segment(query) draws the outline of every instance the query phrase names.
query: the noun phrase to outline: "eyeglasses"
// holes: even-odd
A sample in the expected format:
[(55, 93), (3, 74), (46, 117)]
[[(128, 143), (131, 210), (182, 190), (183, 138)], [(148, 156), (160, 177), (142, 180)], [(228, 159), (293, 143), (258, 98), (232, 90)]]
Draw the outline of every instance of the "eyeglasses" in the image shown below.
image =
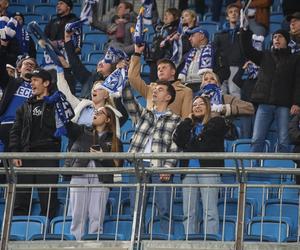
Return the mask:
[(31, 66), (33, 68), (37, 67), (36, 66), (36, 64), (35, 63), (27, 62), (26, 61), (22, 63), (22, 65), (27, 66)]
[(103, 115), (108, 116), (106, 112), (105, 113), (104, 109), (99, 109), (101, 110), (96, 110), (94, 111), (94, 115), (97, 116)]
[(201, 106), (205, 106), (205, 102), (195, 102), (191, 105), (194, 107)]

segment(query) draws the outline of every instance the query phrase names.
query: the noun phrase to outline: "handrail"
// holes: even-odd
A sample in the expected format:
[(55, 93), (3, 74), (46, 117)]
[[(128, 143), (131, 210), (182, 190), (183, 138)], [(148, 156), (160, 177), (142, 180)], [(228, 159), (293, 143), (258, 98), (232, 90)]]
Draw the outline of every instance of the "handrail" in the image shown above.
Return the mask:
[(130, 160), (141, 159), (190, 159), (194, 158), (201, 159), (248, 159), (252, 160), (257, 159), (263, 160), (272, 159), (276, 160), (280, 159), (293, 160), (300, 160), (300, 154), (290, 153), (226, 153), (203, 152), (195, 153), (186, 153), (188, 152), (180, 153), (181, 152), (173, 153), (120, 153), (93, 153), (87, 152), (79, 153), (67, 152), (69, 153), (51, 152), (47, 153), (43, 152), (23, 152), (19, 153), (13, 152), (7, 153), (0, 153), (0, 159), (64, 159), (69, 158), (92, 159), (128, 159)]
[[(188, 153), (184, 152), (172, 153), (153, 153), (149, 154), (141, 153), (74, 153), (70, 152), (66, 153), (54, 152), (45, 153), (45, 152), (12, 152), (8, 153), (0, 153), (0, 158), (6, 162), (12, 159), (40, 159), (44, 160), (53, 159), (66, 159), (70, 158), (91, 159), (126, 159), (134, 163), (134, 167), (122, 167), (118, 168), (114, 167), (97, 168), (49, 167), (40, 167), (32, 168), (15, 167), (11, 164), (4, 169), (0, 169), (0, 174), (5, 174), (9, 176), (8, 193), (10, 194), (7, 198), (5, 213), (4, 218), (6, 222), (2, 230), (2, 237), (1, 248), (6, 250), (10, 231), (10, 223), (16, 190), (16, 185), (15, 176), (25, 174), (34, 174), (38, 175), (49, 174), (64, 174), (69, 175), (92, 174), (130, 174), (139, 177), (139, 175), (163, 173), (178, 174), (208, 174), (212, 173), (225, 174), (230, 174), (243, 177), (253, 173), (262, 174), (295, 174), (300, 175), (300, 169), (251, 167), (247, 168), (243, 167), (242, 160), (248, 159), (249, 160), (284, 160), (300, 160), (300, 154), (288, 153), (216, 153), (210, 152), (206, 153)], [(174, 168), (159, 167), (139, 168), (139, 162), (143, 159), (174, 159), (178, 160), (183, 159), (226, 159), (241, 160), (241, 167), (217, 167), (203, 168), (173, 167)], [(256, 185), (246, 183), (244, 178), (237, 178), (239, 183), (233, 184), (239, 188), (238, 223), (236, 239), (236, 249), (240, 249), (243, 243), (243, 212), (245, 208), (245, 197), (244, 193), (247, 186), (251, 187)], [(137, 228), (140, 219), (135, 212), (130, 249), (134, 249), (135, 242), (140, 232)], [(136, 187), (137, 193), (145, 189), (146, 184), (149, 188), (157, 184), (147, 184), (143, 182), (143, 178), (138, 179), (138, 183), (132, 185)], [(136, 207), (143, 201), (145, 197), (136, 195)], [(181, 184), (173, 184), (161, 184), (172, 187), (181, 187), (185, 185)], [(230, 184), (222, 184), (219, 186), (230, 187)], [(212, 187), (215, 185), (203, 185), (208, 187)], [(294, 187), (294, 185), (289, 185), (289, 187)], [(273, 184), (272, 186), (278, 186)]]

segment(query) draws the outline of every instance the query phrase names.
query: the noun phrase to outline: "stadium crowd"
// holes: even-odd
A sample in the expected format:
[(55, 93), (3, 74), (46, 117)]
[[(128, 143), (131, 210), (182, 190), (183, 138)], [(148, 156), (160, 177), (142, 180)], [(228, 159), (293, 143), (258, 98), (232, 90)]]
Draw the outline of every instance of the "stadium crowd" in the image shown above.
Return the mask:
[[(129, 116), (134, 126), (134, 133), (130, 141), (128, 152), (224, 152), (225, 139), (252, 138), (251, 152), (263, 152), (270, 126), (274, 123), (276, 128), (277, 152), (300, 152), (300, 8), (291, 1), (283, 1), (284, 15), (283, 28), (270, 32), (269, 21), (271, 0), (253, 0), (247, 12), (242, 11), (241, 1), (229, 1), (225, 10), (226, 19), (221, 30), (212, 36), (200, 23), (198, 14), (192, 9), (180, 10), (176, 8), (167, 8), (162, 18), (152, 22), (154, 32), (152, 42), (137, 43), (131, 30), (138, 21), (139, 15), (135, 13), (131, 3), (122, 1), (117, 5), (115, 14), (108, 23), (98, 19), (95, 4), (89, 25), (106, 33), (108, 40), (103, 48), (105, 56), (99, 60), (94, 70), (90, 71), (81, 59), (80, 53), (84, 34), (82, 27), (70, 28), (69, 24), (77, 24), (81, 19), (72, 13), (73, 0), (58, 0), (56, 7), (56, 14), (45, 27), (44, 36), (38, 42), (31, 37), (32, 32), (26, 30), (24, 15), (20, 12), (10, 13), (9, 0), (0, 0), (0, 85), (2, 92), (0, 103), (0, 139), (6, 152), (61, 152), (61, 135), (66, 135), (68, 142), (67, 150), (73, 152), (123, 152), (121, 131)], [(68, 214), (72, 216), (71, 233), (80, 241), (87, 221), (89, 233), (101, 233), (109, 192), (109, 188), (93, 188), (85, 189), (71, 188)], [(184, 225), (187, 233), (198, 233), (198, 192), (200, 192), (204, 210), (203, 217), (206, 233), (217, 234), (219, 229), (219, 216), (217, 208), (218, 188), (187, 189), (183, 188), (183, 212), (190, 222)], [(114, 160), (94, 160), (70, 159), (65, 161), (64, 166), (93, 168), (113, 166), (121, 167), (123, 162)], [(51, 195), (44, 189), (38, 189), (42, 215), (55, 216), (57, 201), (56, 192), (52, 190)], [(88, 175), (72, 176), (70, 184), (88, 184), (113, 183), (113, 175)], [(13, 215), (28, 215), (30, 194), (30, 189), (18, 189)], [(160, 186), (156, 198), (159, 216), (168, 216), (170, 209), (170, 188)], [(220, 175), (207, 174), (200, 176), (187, 175), (181, 176), (182, 184), (221, 184)], [(13, 159), (12, 164), (17, 167), (58, 167), (59, 161)], [(57, 176), (38, 177), (27, 175), (18, 177), (18, 184), (57, 184)], [(224, 160), (190, 160), (180, 162), (180, 166), (199, 167), (224, 167)], [(52, 46), (61, 52), (56, 61), (46, 48), (43, 62), (39, 65), (36, 59), (36, 45), (47, 48), (48, 38)], [(145, 160), (141, 163), (146, 167), (174, 167), (178, 164), (174, 159), (160, 160)], [(173, 175), (159, 174), (147, 178), (144, 182), (159, 183), (172, 183)], [(146, 78), (141, 72), (141, 66), (149, 65), (150, 71)], [(122, 79), (122, 87), (109, 89), (108, 85), (117, 82)], [(130, 199), (133, 213), (135, 192), (131, 191)], [(168, 233), (170, 229), (161, 221), (161, 231)], [(140, 105), (138, 95), (145, 99), (146, 105)], [(271, 46), (266, 38), (269, 33), (271, 37)], [(81, 93), (75, 90), (79, 82)], [(300, 179), (297, 175), (296, 184), (300, 185)], [(120, 50), (124, 56), (115, 56)], [(136, 181), (133, 177), (130, 182)]]

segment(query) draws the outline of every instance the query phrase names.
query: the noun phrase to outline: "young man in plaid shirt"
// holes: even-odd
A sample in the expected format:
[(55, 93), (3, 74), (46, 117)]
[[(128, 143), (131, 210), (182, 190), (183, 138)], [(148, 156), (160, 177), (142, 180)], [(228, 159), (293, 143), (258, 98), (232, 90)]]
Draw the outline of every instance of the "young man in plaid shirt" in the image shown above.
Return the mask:
[[(168, 109), (168, 106), (175, 100), (176, 92), (173, 86), (167, 82), (158, 82), (156, 86), (154, 87), (152, 95), (153, 108), (151, 109), (143, 108), (135, 99), (128, 83), (122, 93), (123, 103), (132, 120), (136, 124), (136, 128), (129, 150), (130, 153), (141, 153), (164, 152), (177, 152), (178, 149), (172, 138), (173, 133), (181, 118)], [(157, 187), (155, 195), (155, 202), (158, 208), (159, 215), (169, 217), (171, 192), (169, 187)], [(146, 167), (176, 167), (176, 160), (172, 159), (161, 160), (155, 159), (144, 159), (142, 164)], [(147, 176), (144, 182), (161, 183), (172, 183), (172, 176), (169, 174), (156, 174), (158, 175)], [(160, 226), (161, 228), (161, 232), (167, 234), (169, 231), (169, 223), (165, 220), (161, 220)], [(134, 204), (135, 192), (131, 192), (131, 211), (134, 212)]]

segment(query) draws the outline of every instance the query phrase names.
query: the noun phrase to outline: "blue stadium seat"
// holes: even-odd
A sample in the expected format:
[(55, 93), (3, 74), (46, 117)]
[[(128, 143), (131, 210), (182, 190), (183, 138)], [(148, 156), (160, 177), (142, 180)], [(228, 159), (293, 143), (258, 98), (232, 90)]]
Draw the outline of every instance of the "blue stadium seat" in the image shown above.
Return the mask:
[(284, 200), (286, 199), (290, 200), (299, 201), (299, 197), (300, 193), (299, 194), (299, 189), (297, 188), (284, 187), (284, 188), (279, 190), (280, 194), (279, 192), (279, 198), (280, 198)]
[[(236, 198), (223, 198), (218, 200), (218, 208), (219, 216), (226, 217), (230, 216), (231, 217), (237, 217), (238, 207), (238, 199)], [(245, 202), (245, 208), (244, 213), (245, 215), (244, 217), (246, 224), (252, 217), (256, 216), (255, 212), (256, 210), (255, 205), (256, 205), (254, 201), (250, 199), (246, 199)]]
[(298, 220), (300, 220), (299, 216), (299, 202), (293, 200), (289, 200), (271, 199), (272, 200), (267, 200), (265, 204), (265, 216), (275, 216), (279, 218), (280, 220), (280, 216), (282, 217), (286, 217), (290, 218), (292, 223), (291, 228), (291, 235), (297, 235), (298, 229)]
[(105, 234), (109, 234), (116, 235), (114, 234), (123, 235), (125, 240), (130, 240), (131, 236), (132, 224), (133, 217), (125, 215), (121, 215), (123, 216), (111, 216), (105, 217), (103, 227), (103, 233)]
[(248, 227), (248, 235), (253, 235), (260, 236), (261, 234), (264, 236), (274, 237), (275, 240), (279, 242), (284, 242), (290, 235), (290, 226), (291, 222), (289, 218), (282, 217), (280, 221), (278, 217), (272, 217), (266, 216), (264, 217), (255, 217), (249, 222)]
[[(224, 241), (234, 241), (235, 239), (236, 218), (232, 217), (227, 216), (224, 220), (222, 216), (220, 216), (219, 223), (219, 234), (223, 242)], [(203, 221), (201, 221), (200, 226), (200, 234), (204, 234), (203, 225)]]
[(24, 16), (26, 23), (27, 24), (32, 21), (36, 21), (38, 23), (43, 22), (43, 20), (44, 20), (42, 15), (38, 14), (30, 13), (25, 13)]
[[(172, 218), (171, 225), (173, 232), (174, 233), (169, 236), (173, 239), (177, 239), (182, 238), (185, 233), (184, 228), (183, 222), (185, 218), (182, 216), (173, 216)], [(167, 217), (163, 217), (155, 216), (153, 219), (148, 222), (147, 231), (147, 233), (151, 235), (151, 234), (162, 235), (165, 237), (168, 237), (168, 234), (165, 234), (160, 231), (160, 224), (161, 220), (165, 221), (165, 222), (169, 223), (169, 218)]]
[(251, 242), (255, 241), (253, 242), (275, 242), (276, 240), (276, 238), (270, 236), (266, 236), (260, 235), (262, 236), (254, 235), (244, 235), (243, 240), (249, 242), (249, 241)]
[(75, 15), (79, 17), (81, 12), (81, 4), (74, 4), (73, 6), (72, 13), (77, 14)]
[(32, 241), (39, 241), (43, 240), (50, 241), (67, 240), (75, 240), (75, 237), (72, 235), (56, 234), (52, 234), (49, 233), (45, 234), (37, 234), (33, 235), (30, 239)]
[[(256, 205), (255, 204), (254, 214), (262, 215), (261, 214), (261, 212), (262, 206), (269, 197), (268, 198), (269, 192), (269, 188), (265, 187), (247, 187), (246, 192), (246, 199), (248, 199), (254, 201)], [(271, 182), (263, 182), (249, 181), (248, 184), (268, 185)], [(236, 197), (237, 199), (238, 195), (237, 190), (234, 190), (234, 197)]]
[(200, 23), (200, 27), (208, 31), (210, 35), (210, 40), (213, 40), (214, 34), (219, 31), (219, 23), (211, 21), (203, 21), (201, 22)]
[[(296, 168), (296, 165), (294, 161), (292, 160), (264, 160), (262, 164), (263, 164), (263, 167), (272, 168)], [(271, 174), (270, 181), (274, 180), (273, 183), (279, 183), (277, 184), (282, 183), (286, 181), (290, 181), (294, 178), (293, 177), (292, 175), (285, 175), (275, 174)], [(277, 182), (276, 181), (277, 179)]]
[(38, 5), (34, 5), (33, 12), (33, 13), (42, 15), (44, 17), (43, 20), (49, 20), (51, 16), (52, 15), (56, 13), (56, 6), (48, 4), (36, 4)]
[[(232, 142), (232, 152), (251, 152), (251, 139), (239, 139)], [(249, 167), (253, 166), (254, 163), (250, 160), (243, 160), (244, 167)], [(270, 146), (270, 145), (269, 141), (265, 140), (264, 152), (269, 152)], [(232, 160), (233, 167), (234, 166), (236, 165), (235, 161)], [(239, 164), (240, 166), (240, 163)]]
[(88, 56), (88, 59), (87, 59), (89, 63), (93, 63), (97, 64), (102, 58), (103, 60), (104, 55), (103, 51), (95, 51), (91, 52)]
[(65, 216), (67, 217), (62, 216), (58, 216), (58, 217), (53, 218), (50, 223), (50, 233), (52, 234), (65, 235), (72, 236), (70, 230), (72, 219), (72, 217), (70, 216)]
[(87, 57), (90, 53), (94, 51), (96, 47), (95, 48), (95, 44), (91, 42), (87, 42), (83, 41), (82, 46), (81, 52), (84, 57)]
[(11, 230), (9, 234), (14, 235), (24, 239), (22, 240), (28, 240), (35, 234), (43, 234), (46, 229), (46, 224), (47, 218), (43, 216), (13, 216), (11, 222)]
[(281, 12), (274, 12), (270, 14), (270, 22), (282, 22), (284, 19), (283, 13)]
[(8, 10), (8, 11), (12, 13), (17, 12), (22, 12), (20, 13), (24, 14), (28, 12), (28, 9), (26, 5), (25, 4), (21, 4), (13, 3), (15, 4), (10, 4)]
[(85, 33), (84, 37), (84, 41), (87, 42), (93, 42), (98, 47), (102, 44), (106, 43), (108, 41), (108, 37), (105, 33), (98, 31), (91, 31), (86, 33)]

